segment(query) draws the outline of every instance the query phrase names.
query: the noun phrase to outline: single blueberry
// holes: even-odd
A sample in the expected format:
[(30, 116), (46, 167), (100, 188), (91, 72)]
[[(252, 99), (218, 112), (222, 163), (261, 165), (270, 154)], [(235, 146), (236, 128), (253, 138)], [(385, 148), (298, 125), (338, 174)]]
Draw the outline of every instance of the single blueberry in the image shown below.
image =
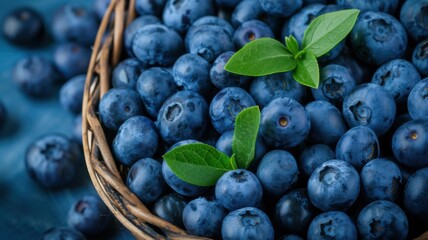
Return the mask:
[(409, 61), (402, 59), (395, 59), (384, 64), (377, 69), (372, 78), (371, 82), (379, 85), (383, 87), (393, 96), (396, 103), (397, 107), (405, 107), (407, 102), (408, 95), (416, 84), (421, 80), (421, 78), (416, 68)]
[(331, 211), (322, 213), (313, 219), (313, 220), (310, 224), (307, 234), (307, 240), (326, 240), (330, 239), (343, 240), (356, 240), (358, 239), (356, 227), (354, 223), (351, 219), (346, 213), (338, 211)]
[(317, 210), (311, 203), (309, 199), (307, 194), (307, 190), (303, 188), (299, 188), (290, 191), (280, 198), (276, 205), (274, 215), (274, 221), (276, 225), (281, 232), (301, 234), (305, 233), (310, 223), (315, 216)]
[(98, 28), (99, 24), (97, 16), (94, 12), (87, 9), (83, 6), (76, 3), (68, 3), (56, 10), (53, 16), (52, 25), (52, 32), (53, 36), (57, 41), (62, 42), (70, 41), (75, 42), (86, 45), (91, 45), (94, 43)]
[(360, 14), (350, 34), (351, 44), (357, 57), (361, 60), (372, 65), (378, 66), (391, 60), (402, 57), (406, 50), (408, 40), (406, 31), (399, 21), (391, 15), (381, 12), (366, 11)]
[(128, 173), (126, 181), (126, 184), (133, 193), (145, 204), (150, 204), (154, 202), (159, 198), (164, 195), (167, 189), (167, 185), (162, 175), (162, 166), (160, 162), (155, 160), (151, 158), (145, 158), (139, 160), (133, 164)]
[(136, 87), (137, 80), (141, 74), (145, 69), (144, 65), (137, 59), (135, 58), (127, 58), (116, 65), (116, 66), (113, 70), (111, 78), (112, 86), (115, 88), (124, 88), (135, 89)]
[(387, 1), (381, 0), (373, 0), (369, 1), (361, 0), (336, 0), (337, 4), (346, 8), (355, 8), (360, 9), (363, 13), (364, 11), (385, 12), (390, 14), (394, 14), (400, 2), (399, 0), (391, 0)]
[(309, 114), (300, 103), (290, 98), (282, 97), (273, 100), (261, 110), (260, 129), (261, 133), (267, 144), (276, 147), (287, 148), (296, 146), (304, 141), (308, 135), (311, 127), (310, 116)]
[(274, 34), (270, 27), (265, 23), (259, 20), (250, 20), (241, 24), (234, 32), (232, 40), (234, 44), (236, 49), (240, 49), (241, 48), (248, 43), (254, 40), (262, 38), (274, 38)]
[(397, 129), (394, 134), (392, 138), (392, 148), (394, 155), (398, 162), (409, 168), (416, 170), (421, 168), (428, 167), (428, 161), (425, 159), (428, 159), (428, 120), (417, 119), (419, 120), (412, 120), (404, 124)]
[(68, 225), (73, 228), (81, 232), (86, 236), (96, 236), (102, 234), (106, 230), (113, 219), (113, 215), (111, 214), (109, 210), (99, 197), (94, 195), (86, 195), (81, 198), (74, 203), (71, 207), (68, 213)]
[(274, 16), (281, 17), (289, 17), (291, 16), (301, 8), (303, 4), (303, 0), (280, 1), (274, 0), (259, 0), (261, 6), (264, 11)]
[(358, 170), (361, 170), (364, 165), (371, 160), (379, 157), (380, 153), (380, 148), (378, 139), (374, 131), (367, 127), (363, 126), (358, 126), (350, 129), (340, 138), (336, 146), (336, 158), (346, 161)]
[(427, 196), (428, 188), (428, 168), (422, 168), (412, 174), (408, 180), (404, 190), (404, 208), (413, 216), (419, 219), (425, 223), (428, 221), (428, 205), (425, 203), (428, 202), (428, 194)]
[(102, 125), (107, 128), (114, 130), (118, 130), (122, 123), (133, 116), (142, 115), (144, 111), (143, 105), (140, 97), (136, 91), (129, 89), (118, 89), (112, 88), (104, 94), (100, 101), (99, 106), (99, 115)]
[(412, 61), (413, 65), (417, 68), (420, 74), (425, 77), (428, 77), (428, 39), (426, 39), (417, 44), (417, 45), (414, 50), (412, 56)]
[(163, 10), (166, 3), (166, 0), (136, 0), (135, 5), (135, 11), (140, 15), (150, 15), (161, 16)]
[(309, 134), (307, 138), (310, 142), (315, 143), (319, 143), (328, 145), (333, 146), (337, 143), (342, 135), (347, 131), (347, 127), (342, 115), (342, 114), (335, 106), (328, 102), (324, 101), (315, 101), (308, 103), (305, 107), (306, 111), (308, 112), (310, 116), (311, 126)]
[(401, 8), (400, 13), (400, 20), (407, 31), (411, 37), (417, 41), (420, 41), (428, 38), (428, 0), (409, 0), (404, 2)]
[(37, 139), (29, 145), (26, 151), (25, 162), (26, 168), (30, 176), (40, 185), (45, 188), (52, 189), (57, 189), (70, 184), (75, 178), (76, 172), (77, 174), (79, 164), (82, 158), (82, 154), (77, 144), (61, 134), (48, 134)]
[(243, 23), (250, 20), (259, 19), (263, 14), (264, 16), (265, 12), (262, 8), (259, 0), (241, 0), (239, 4), (235, 7), (232, 13), (231, 20), (232, 26), (236, 28), (237, 28)]
[(203, 135), (208, 124), (208, 105), (205, 99), (199, 94), (195, 92), (187, 90), (183, 90), (176, 93), (167, 99), (163, 104), (159, 111), (157, 118), (157, 123), (160, 134), (163, 140), (168, 144), (173, 144), (182, 140), (191, 139), (199, 140)]
[(221, 233), (224, 240), (243, 239), (255, 239), (274, 240), (274, 230), (271, 222), (268, 216), (262, 211), (256, 208), (252, 207), (247, 207), (235, 210), (229, 213), (223, 220)]
[(215, 95), (211, 102), (209, 109), (209, 114), (212, 124), (217, 131), (221, 134), (227, 131), (234, 129), (234, 125), (236, 117), (240, 112), (246, 108), (256, 105), (254, 100), (244, 89), (236, 87), (228, 87), (223, 89)]
[(112, 148), (117, 160), (122, 164), (126, 166), (130, 166), (139, 160), (139, 159), (152, 157), (155, 153), (157, 149), (158, 145), (158, 133), (157, 129), (155, 125), (151, 120), (146, 117), (142, 116), (136, 116), (130, 118), (123, 123), (120, 127), (113, 141)]
[(58, 45), (54, 52), (54, 63), (59, 72), (61, 73), (64, 79), (70, 79), (70, 78), (80, 74), (86, 74), (88, 68), (91, 55), (91, 49), (83, 45), (76, 43), (70, 42), (66, 42)]
[(136, 84), (136, 88), (141, 98), (147, 112), (150, 116), (156, 118), (163, 103), (171, 96), (177, 92), (177, 86), (172, 75), (169, 71), (164, 68), (157, 67), (153, 67), (146, 70), (139, 76)]
[(62, 106), (65, 109), (76, 115), (80, 114), (82, 111), (82, 106), (84, 90), (86, 75), (78, 75), (70, 79), (61, 87), (59, 99)]
[(41, 43), (45, 30), (43, 20), (40, 14), (35, 10), (31, 8), (27, 7), (20, 7), (12, 11), (5, 16), (2, 23), (2, 29), (3, 35), (5, 39), (14, 44), (22, 46), (33, 46), (38, 43)]
[(307, 89), (302, 85), (295, 81), (290, 72), (280, 73), (272, 74), (255, 78), (251, 83), (249, 92), (259, 106), (262, 108), (264, 107), (275, 98), (286, 97), (290, 98), (302, 103), (307, 94)]
[(39, 98), (46, 97), (52, 94), (55, 89), (56, 85), (60, 82), (60, 75), (52, 63), (47, 58), (37, 55), (33, 55), (24, 58), (18, 61), (14, 67), (12, 75), (13, 81), (17, 83), (19, 88), (27, 95), (31, 97)]
[(45, 231), (42, 236), (41, 240), (86, 240), (86, 238), (83, 234), (76, 230), (72, 228), (64, 227), (54, 227), (56, 228), (51, 228)]
[(222, 89), (228, 87), (241, 87), (250, 81), (250, 77), (241, 75), (234, 74), (225, 70), (224, 68), (226, 64), (235, 52), (231, 51), (227, 51), (219, 55), (214, 62), (211, 67), (210, 72), (210, 80), (217, 88)]
[(409, 95), (408, 98), (407, 106), (408, 112), (412, 118), (412, 119), (416, 120), (417, 119), (421, 119), (428, 120), (428, 78), (425, 78), (414, 86)]
[(307, 177), (310, 177), (313, 172), (318, 166), (327, 161), (335, 158), (335, 154), (333, 150), (327, 145), (321, 144), (316, 144), (305, 148), (300, 155), (299, 168), (303, 174)]
[(222, 18), (215, 16), (204, 16), (195, 21), (191, 26), (188, 31), (188, 32), (193, 31), (195, 31), (191, 29), (198, 29), (195, 27), (202, 25), (214, 25), (222, 27), (228, 33), (230, 37), (232, 37), (235, 30), (230, 23), (226, 20)]
[(215, 186), (215, 196), (218, 202), (225, 208), (230, 211), (246, 207), (257, 207), (260, 203), (262, 199), (263, 193), (263, 189), (261, 184), (256, 175), (249, 171), (244, 169), (238, 169), (229, 171), (222, 175), (218, 180)]
[(395, 201), (401, 191), (402, 183), (402, 178), (401, 174), (400, 169), (394, 162), (387, 159), (379, 158), (371, 161), (366, 164), (361, 171), (360, 176), (362, 189), (365, 199), (371, 202), (377, 200), (382, 200)]
[(221, 227), (223, 220), (227, 213), (225, 209), (219, 204), (215, 201), (210, 201), (205, 198), (201, 197), (193, 200), (188, 203), (184, 209), (183, 214), (183, 221), (187, 231), (191, 234), (206, 237), (219, 237), (221, 231)]
[(361, 210), (358, 216), (356, 223), (357, 228), (359, 234), (362, 239), (406, 239), (408, 232), (409, 227), (407, 218), (404, 212), (399, 206), (392, 202), (384, 200), (378, 200), (369, 204)]
[(169, 193), (158, 199), (155, 203), (153, 207), (153, 213), (157, 216), (169, 222), (178, 227), (182, 228), (184, 227), (183, 220), (183, 211), (187, 204), (187, 203), (183, 197), (175, 193)]
[(385, 134), (391, 127), (394, 121), (396, 113), (396, 105), (394, 99), (385, 88), (373, 83), (367, 83), (355, 87), (345, 98), (343, 102), (342, 111), (344, 117), (349, 126), (353, 127), (356, 126), (365, 126), (369, 127), (379, 136)]
[(314, 170), (307, 183), (308, 195), (313, 205), (323, 211), (341, 210), (344, 211), (348, 209), (356, 200), (360, 191), (360, 178), (358, 173), (352, 165), (345, 161), (332, 159), (325, 162)]
[(137, 58), (144, 64), (150, 66), (161, 66), (166, 67), (171, 66), (182, 53), (184, 52), (183, 41), (180, 35), (173, 30), (161, 24), (149, 24), (139, 29), (135, 34), (132, 40), (132, 51)]
[(157, 17), (152, 15), (144, 15), (146, 16), (141, 16), (134, 19), (126, 28), (123, 35), (124, 45), (126, 51), (129, 57), (133, 57), (135, 56), (132, 49), (133, 39), (140, 28), (141, 28), (147, 25), (154, 24), (161, 24), (161, 20)]
[(259, 180), (262, 185), (264, 191), (269, 194), (275, 196), (280, 196), (291, 189), (293, 185), (297, 182), (299, 173), (296, 161), (293, 155), (286, 151), (282, 150), (272, 150), (264, 155), (257, 169), (257, 176)]

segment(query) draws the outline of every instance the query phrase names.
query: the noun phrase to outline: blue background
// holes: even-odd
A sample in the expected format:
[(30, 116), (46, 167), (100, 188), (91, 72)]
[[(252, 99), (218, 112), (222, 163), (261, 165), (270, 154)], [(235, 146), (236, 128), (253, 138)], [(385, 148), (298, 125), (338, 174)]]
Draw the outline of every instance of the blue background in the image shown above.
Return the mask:
[[(0, 41), (0, 99), (4, 104), (8, 113), (8, 122), (0, 131), (0, 239), (39, 239), (44, 231), (52, 227), (67, 225), (67, 214), (72, 204), (86, 194), (96, 194), (88, 175), (82, 159), (81, 166), (81, 172), (75, 183), (70, 188), (54, 191), (44, 190), (31, 180), (24, 167), (24, 157), (27, 146), (40, 136), (51, 133), (62, 133), (71, 137), (71, 128), (73, 124), (73, 116), (60, 106), (57, 94), (48, 99), (38, 100), (31, 99), (22, 94), (11, 78), (11, 71), (15, 63), (26, 55), (35, 54), (40, 54), (52, 59), (52, 53), (56, 43), (52, 43), (42, 48), (29, 50), (11, 45), (1, 36)], [(92, 6), (93, 0), (76, 0), (72, 1), (58, 0), (0, 0), (0, 20), (13, 9), (20, 6), (31, 6), (43, 15), (45, 21), (45, 25), (49, 28), (53, 13), (58, 7), (67, 2), (78, 2), (88, 7)], [(107, 233), (108, 238), (103, 237), (102, 239), (132, 239), (130, 233), (115, 220), (113, 229)]]

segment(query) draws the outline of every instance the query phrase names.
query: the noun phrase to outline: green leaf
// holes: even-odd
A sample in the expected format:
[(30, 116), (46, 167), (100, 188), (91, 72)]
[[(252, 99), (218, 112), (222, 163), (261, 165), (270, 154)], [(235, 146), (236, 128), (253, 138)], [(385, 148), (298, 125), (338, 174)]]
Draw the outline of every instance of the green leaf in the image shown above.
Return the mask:
[(238, 166), (237, 165), (235, 156), (237, 155), (233, 154), (230, 158), (230, 162), (233, 168), (234, 169), (238, 169)]
[(250, 164), (254, 157), (255, 151), (255, 147), (256, 139), (258, 134), (260, 119), (260, 111), (258, 106), (254, 106), (245, 109), (240, 112), (236, 118), (235, 123), (234, 134), (232, 144), (232, 150), (235, 156), (236, 161), (238, 168), (246, 169)]
[(302, 55), (298, 54), (300, 56), (297, 60), (297, 67), (293, 70), (292, 75), (293, 78), (298, 82), (303, 85), (314, 88), (318, 88), (319, 82), (319, 68), (317, 60), (315, 56), (312, 52), (304, 52), (301, 54)]
[(294, 36), (290, 35), (289, 37), (285, 37), (285, 41), (287, 49), (294, 55), (297, 55), (300, 49), (299, 48), (299, 44), (295, 38)]
[(201, 143), (193, 143), (184, 145), (174, 148), (163, 156), (164, 159), (173, 172), (182, 180), (198, 186), (213, 186), (221, 176), (226, 172), (234, 169), (228, 156), (209, 145)]
[(233, 55), (226, 64), (224, 68), (228, 71), (236, 74), (250, 76), (262, 76), (275, 73), (291, 71), (296, 67), (296, 62), (293, 55), (284, 45), (275, 39), (267, 38), (260, 38), (248, 43)]
[(354, 9), (350, 9), (348, 10), (343, 10), (329, 13), (321, 15), (314, 19), (305, 31), (303, 39), (302, 48), (305, 50), (310, 51), (317, 57), (321, 56), (328, 52), (338, 44), (349, 34), (353, 27), (357, 19), (360, 10)]

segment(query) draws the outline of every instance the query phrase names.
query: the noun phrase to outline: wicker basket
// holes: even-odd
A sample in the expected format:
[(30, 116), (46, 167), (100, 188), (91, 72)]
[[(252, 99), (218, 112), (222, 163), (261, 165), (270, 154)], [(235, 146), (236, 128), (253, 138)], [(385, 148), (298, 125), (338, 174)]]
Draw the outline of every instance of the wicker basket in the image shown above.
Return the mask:
[[(118, 63), (121, 57), (123, 31), (125, 27), (135, 16), (134, 8), (135, 0), (112, 0), (100, 25), (94, 45), (91, 59), (88, 70), (85, 87), (82, 111), (82, 130), (83, 144), (86, 164), (92, 182), (101, 198), (119, 221), (138, 239), (202, 239), (204, 238), (190, 236), (185, 231), (162, 219), (152, 214), (144, 204), (128, 189), (123, 180), (126, 175), (127, 169), (115, 163), (104, 132), (96, 113), (98, 103), (103, 94), (110, 88), (110, 74), (112, 67)], [(103, 40), (105, 33), (109, 34)]]
[[(138, 239), (207, 239), (188, 235), (185, 231), (162, 219), (152, 214), (148, 208), (128, 189), (123, 180), (128, 170), (115, 162), (108, 144), (105, 133), (96, 114), (97, 105), (102, 95), (108, 91), (110, 82), (110, 75), (112, 67), (118, 63), (121, 57), (123, 34), (125, 27), (135, 18), (135, 0), (112, 0), (104, 16), (98, 31), (86, 79), (82, 111), (82, 132), (85, 160), (91, 180), (101, 198), (119, 221)], [(428, 231), (426, 233), (418, 238), (418, 240), (428, 239)], [(107, 32), (107, 37), (103, 38)]]

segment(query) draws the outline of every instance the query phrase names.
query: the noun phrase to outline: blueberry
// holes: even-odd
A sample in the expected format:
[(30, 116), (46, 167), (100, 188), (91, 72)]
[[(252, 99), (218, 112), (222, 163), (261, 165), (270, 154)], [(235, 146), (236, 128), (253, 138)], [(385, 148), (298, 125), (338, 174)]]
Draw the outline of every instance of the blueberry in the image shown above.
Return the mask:
[(408, 98), (407, 106), (408, 112), (412, 118), (413, 119), (421, 119), (428, 120), (428, 78), (425, 78), (414, 86), (409, 95)]
[(407, 31), (411, 37), (417, 41), (420, 41), (428, 38), (428, 24), (427, 20), (428, 14), (428, 0), (407, 0), (402, 6), (400, 12), (400, 20)]
[(210, 72), (210, 80), (217, 88), (222, 89), (228, 87), (241, 87), (250, 81), (250, 77), (234, 74), (229, 72), (224, 69), (224, 67), (229, 60), (235, 52), (231, 51), (227, 51), (219, 55), (214, 62), (211, 67)]
[(428, 200), (428, 194), (427, 196), (428, 188), (428, 168), (422, 168), (412, 174), (408, 180), (404, 190), (404, 207), (411, 215), (416, 217), (424, 222), (428, 221), (428, 207), (426, 203)]
[(308, 135), (310, 130), (310, 118), (309, 113), (305, 110), (303, 106), (293, 99), (285, 97), (281, 97), (273, 100), (261, 110), (260, 129), (261, 133), (267, 143), (271, 146), (285, 148), (296, 146), (304, 141)]
[(428, 157), (428, 150), (427, 146), (428, 142), (428, 120), (418, 119), (420, 120), (413, 120), (406, 123), (399, 127), (395, 132), (392, 139), (392, 149), (395, 157), (400, 163), (409, 168), (414, 169), (419, 169), (424, 167), (428, 167), (428, 163), (426, 160)]
[(55, 89), (55, 87), (59, 82), (60, 76), (58, 72), (51, 62), (47, 58), (37, 55), (33, 55), (24, 58), (17, 62), (13, 69), (12, 78), (17, 83), (19, 88), (27, 95), (31, 97), (39, 98), (46, 97), (52, 94)]
[(154, 24), (161, 24), (161, 20), (157, 17), (152, 15), (144, 15), (146, 16), (141, 16), (134, 19), (126, 28), (123, 35), (124, 39), (124, 46), (127, 53), (129, 57), (134, 57), (133, 48), (132, 50), (133, 39), (140, 28), (141, 28), (147, 25)]
[(428, 39), (425, 40), (420, 42), (415, 48), (413, 52), (412, 58), (412, 62), (415, 67), (417, 68), (419, 72), (422, 76), (427, 77), (428, 75)]
[(166, 0), (136, 0), (135, 5), (135, 11), (140, 15), (153, 15), (160, 16), (166, 3)]
[(246, 207), (257, 207), (260, 203), (263, 195), (263, 191), (262, 186), (256, 175), (251, 172), (247, 170), (241, 169), (236, 170), (228, 171), (219, 178), (215, 186), (215, 196), (218, 202), (225, 208), (230, 211)]
[(157, 216), (177, 226), (182, 228), (184, 227), (183, 220), (183, 211), (187, 204), (183, 197), (175, 193), (169, 193), (162, 197), (156, 201), (153, 207), (153, 213)]
[(377, 200), (382, 200), (395, 201), (400, 193), (402, 182), (402, 178), (401, 174), (400, 169), (395, 163), (389, 160), (380, 158), (371, 161), (366, 164), (361, 171), (360, 175), (362, 188), (364, 194), (364, 198), (370, 202)]
[(247, 239), (255, 239), (274, 240), (274, 230), (271, 222), (268, 216), (262, 211), (256, 208), (250, 207), (246, 207), (244, 208), (238, 209), (229, 213), (223, 220), (221, 233), (224, 240)]
[(402, 57), (406, 50), (407, 46), (407, 34), (404, 28), (399, 21), (392, 16), (386, 13), (368, 11), (360, 14), (360, 15), (350, 34), (351, 44), (357, 57), (361, 60), (372, 65), (380, 65), (394, 59)]
[(403, 210), (399, 206), (392, 202), (384, 200), (378, 200), (371, 203), (362, 209), (357, 218), (356, 224), (359, 234), (362, 239), (406, 239), (408, 232), (408, 221), (406, 216)]
[(240, 26), (243, 23), (247, 21), (257, 19), (262, 16), (265, 12), (262, 8), (259, 0), (241, 0), (241, 1), (235, 8), (232, 13), (231, 20), (232, 25), (236, 28)]
[(139, 160), (133, 164), (128, 173), (126, 181), (126, 184), (133, 193), (145, 204), (150, 204), (154, 202), (159, 198), (165, 193), (167, 189), (167, 185), (162, 175), (162, 167), (161, 163), (151, 158), (145, 158)]
[(73, 181), (78, 170), (78, 165), (82, 158), (82, 154), (76, 143), (72, 141), (68, 138), (60, 134), (48, 134), (37, 139), (29, 145), (26, 151), (25, 162), (26, 168), (30, 176), (40, 185), (45, 188), (52, 189), (57, 189), (68, 185)]
[(6, 121), (7, 117), (7, 111), (2, 101), (0, 101), (0, 130), (3, 127)]
[[(287, 37), (291, 35), (295, 37), (300, 46), (302, 44), (304, 33), (307, 28), (314, 18), (315, 19), (319, 11), (326, 6), (322, 4), (311, 4), (301, 9), (295, 14), (291, 16), (289, 20), (284, 23), (282, 31), (283, 32), (282, 36)], [(290, 2), (296, 2), (296, 0), (292, 0)], [(301, 0), (297, 0), (301, 2)], [(268, 0), (271, 1), (273, 0)]]
[(400, 1), (398, 0), (391, 0), (387, 1), (381, 0), (373, 0), (369, 1), (361, 0), (336, 0), (336, 3), (347, 8), (356, 8), (361, 10), (362, 11), (366, 11), (385, 12), (390, 14), (394, 14), (398, 6)]
[(74, 116), (73, 124), (72, 135), (72, 139), (76, 141), (77, 143), (82, 144), (82, 115), (80, 114), (75, 117)]
[(235, 31), (232, 39), (236, 49), (239, 49), (243, 47), (243, 46), (251, 41), (261, 38), (274, 38), (274, 34), (270, 28), (267, 24), (259, 20), (250, 20), (241, 24)]
[(320, 83), (317, 89), (313, 88), (311, 89), (314, 99), (319, 100), (327, 101), (335, 105), (341, 105), (344, 99), (355, 87), (357, 83), (350, 71), (344, 66), (336, 64), (330, 64), (321, 68), (320, 73)]
[(211, 67), (207, 60), (202, 57), (195, 54), (185, 54), (180, 57), (176, 61), (173, 66), (173, 74), (174, 80), (178, 87), (187, 90), (191, 90), (199, 93), (204, 96), (208, 95), (213, 90), (213, 86), (210, 80), (209, 72)]
[(173, 77), (168, 70), (158, 67), (154, 67), (146, 70), (139, 76), (136, 84), (136, 88), (141, 98), (147, 112), (150, 116), (156, 118), (163, 103), (172, 95), (177, 92), (177, 86), (174, 81)]
[(311, 126), (309, 134), (307, 138), (310, 142), (324, 144), (332, 146), (336, 144), (339, 140), (342, 135), (347, 131), (347, 127), (345, 122), (341, 113), (335, 106), (328, 102), (324, 101), (314, 101), (309, 103), (305, 107), (306, 111), (308, 112), (310, 116)]
[(306, 88), (302, 85), (295, 81), (290, 72), (273, 74), (272, 74), (255, 78), (251, 83), (249, 92), (259, 106), (263, 108), (265, 106), (275, 98), (286, 97), (291, 98), (301, 103), (306, 96)]
[(183, 214), (183, 221), (187, 231), (191, 234), (206, 237), (217, 237), (221, 231), (221, 225), (223, 220), (226, 215), (226, 210), (219, 204), (215, 201), (210, 201), (205, 198), (200, 197), (189, 202), (184, 209)]
[(323, 211), (342, 210), (347, 210), (356, 200), (360, 191), (360, 178), (358, 173), (352, 165), (342, 160), (337, 160), (333, 159), (325, 162), (315, 169), (309, 179), (307, 184), (308, 194), (312, 204)]
[(216, 0), (216, 3), (218, 7), (223, 8), (233, 9), (242, 1), (240, 0)]
[(318, 166), (327, 161), (335, 158), (335, 154), (333, 150), (327, 145), (321, 144), (316, 144), (305, 148), (300, 155), (299, 168), (306, 177), (310, 177), (313, 172)]
[(364, 165), (371, 160), (379, 157), (380, 153), (380, 148), (378, 139), (375, 133), (370, 128), (363, 126), (358, 126), (350, 129), (340, 138), (338, 143), (337, 143), (335, 152), (336, 154), (336, 158), (346, 161), (358, 170), (361, 170)]
[(301, 8), (303, 4), (303, 0), (282, 1), (272, 0), (259, 0), (260, 3), (263, 10), (268, 13), (274, 16), (281, 17), (289, 17), (291, 16)]
[(51, 228), (47, 230), (43, 233), (42, 240), (86, 240), (85, 236), (81, 233), (77, 231), (72, 228), (64, 227), (54, 227), (56, 228)]
[(116, 89), (112, 88), (104, 94), (100, 101), (99, 106), (99, 115), (101, 122), (103, 126), (109, 129), (116, 130), (120, 127), (122, 123), (133, 116), (142, 115), (144, 110), (143, 105), (139, 96), (137, 92), (133, 90), (129, 89)]
[(227, 87), (218, 92), (212, 100), (209, 109), (209, 115), (211, 119), (212, 124), (217, 131), (221, 134), (227, 131), (234, 129), (235, 117), (244, 109), (256, 105), (253, 98), (247, 93), (244, 89), (236, 87)]
[(146, 117), (142, 116), (136, 116), (130, 118), (123, 123), (120, 127), (113, 141), (113, 151), (115, 155), (117, 160), (122, 164), (126, 166), (130, 166), (139, 160), (139, 159), (152, 157), (155, 153), (157, 149), (158, 145), (158, 132), (155, 125), (151, 120)]
[(70, 41), (75, 42), (86, 45), (91, 45), (94, 43), (99, 24), (98, 19), (96, 14), (82, 6), (75, 3), (69, 3), (61, 7), (54, 13), (52, 23), (52, 32), (53, 36), (57, 41), (62, 42)]
[(397, 106), (405, 106), (407, 101), (407, 97), (412, 89), (421, 79), (421, 78), (417, 70), (411, 63), (406, 60), (402, 59), (395, 59), (384, 64), (377, 69), (372, 78), (371, 82), (379, 85), (383, 87), (393, 96)]
[(132, 51), (134, 54), (143, 64), (151, 66), (161, 66), (166, 67), (171, 66), (184, 51), (183, 41), (180, 35), (173, 30), (161, 24), (149, 24), (139, 29), (135, 34), (132, 40)]
[(195, 27), (202, 25), (214, 25), (222, 27), (228, 33), (230, 37), (232, 37), (235, 30), (230, 23), (226, 20), (222, 18), (214, 16), (204, 16), (195, 21), (191, 26), (188, 31), (189, 32), (194, 30), (191, 29), (198, 29)]
[(334, 59), (329, 61), (329, 64), (334, 64), (341, 65), (347, 68), (351, 75), (355, 80), (357, 84), (360, 84), (365, 82), (372, 77), (372, 71), (368, 66), (364, 64), (355, 57), (352, 51), (350, 48), (345, 46), (340, 55)]
[(307, 234), (307, 240), (326, 240), (330, 239), (343, 240), (356, 240), (358, 239), (356, 227), (354, 223), (351, 219), (346, 213), (338, 211), (331, 211), (322, 213), (313, 219), (313, 220), (310, 224)]
[(394, 121), (396, 113), (396, 105), (394, 99), (385, 88), (373, 83), (367, 83), (358, 86), (351, 91), (345, 98), (343, 102), (342, 112), (345, 119), (349, 126), (353, 127), (356, 126), (365, 126), (369, 127), (379, 136), (385, 134), (391, 127)]
[(27, 7), (21, 7), (17, 8), (6, 15), (3, 20), (2, 27), (3, 36), (10, 42), (17, 45), (26, 46), (33, 46), (37, 43), (40, 43), (44, 34), (45, 29), (42, 17), (38, 12), (31, 8)]
[(138, 78), (144, 70), (145, 68), (141, 62), (138, 59), (134, 58), (127, 58), (116, 65), (116, 66), (113, 70), (111, 78), (111, 81), (114, 88), (124, 88), (135, 89), (136, 87), (137, 80)]
[(269, 194), (275, 196), (280, 196), (292, 188), (293, 184), (297, 183), (298, 177), (298, 169), (296, 161), (294, 157), (289, 152), (282, 150), (272, 150), (264, 155), (257, 169), (257, 176), (259, 180), (262, 185), (264, 191)]
[(207, 126), (208, 118), (208, 106), (206, 100), (199, 94), (195, 92), (187, 90), (183, 90), (176, 93), (167, 99), (163, 104), (159, 111), (157, 118), (157, 122), (160, 134), (164, 141), (169, 144), (173, 144), (179, 141), (189, 139), (194, 139), (198, 140), (202, 137)]
[(82, 106), (84, 90), (86, 75), (78, 75), (70, 79), (61, 87), (60, 92), (60, 102), (64, 109), (65, 109), (76, 115), (80, 114), (82, 110)]
[(277, 202), (274, 214), (275, 223), (280, 230), (289, 233), (305, 233), (317, 211), (315, 207), (311, 203), (309, 199), (307, 193), (307, 189), (302, 188), (292, 190), (281, 197), (279, 201)]
[(296, 235), (291, 234), (287, 234), (279, 238), (279, 240), (303, 240), (302, 238)]
[(111, 214), (106, 206), (98, 196), (92, 195), (86, 195), (74, 203), (71, 207), (68, 213), (68, 225), (77, 230), (81, 232), (86, 236), (96, 236), (102, 234), (108, 227), (110, 223), (113, 219), (113, 215)]
[(179, 0), (181, 1), (173, 0), (168, 0), (164, 8), (162, 17), (165, 24), (180, 33), (186, 32), (189, 27), (198, 19), (204, 16), (211, 15), (215, 15), (216, 10), (215, 5), (213, 0)]
[(89, 65), (91, 54), (91, 49), (85, 46), (81, 45), (77, 43), (70, 42), (66, 42), (61, 44), (57, 46), (54, 52), (54, 64), (65, 79), (70, 79), (70, 78), (80, 74), (86, 74)]
[(186, 49), (189, 53), (196, 54), (202, 57), (211, 63), (222, 53), (228, 51), (234, 51), (235, 49), (231, 37), (224, 27), (216, 25), (200, 25), (195, 27), (186, 34), (185, 41)]
[[(215, 144), (215, 148), (229, 156), (229, 157), (232, 156), (232, 144), (234, 132), (234, 130), (230, 130), (222, 134), (217, 140)], [(251, 170), (256, 169), (260, 161), (266, 152), (267, 150), (267, 146), (261, 135), (259, 134), (256, 139), (255, 152), (255, 154), (254, 158), (250, 164), (251, 165), (247, 168)]]

